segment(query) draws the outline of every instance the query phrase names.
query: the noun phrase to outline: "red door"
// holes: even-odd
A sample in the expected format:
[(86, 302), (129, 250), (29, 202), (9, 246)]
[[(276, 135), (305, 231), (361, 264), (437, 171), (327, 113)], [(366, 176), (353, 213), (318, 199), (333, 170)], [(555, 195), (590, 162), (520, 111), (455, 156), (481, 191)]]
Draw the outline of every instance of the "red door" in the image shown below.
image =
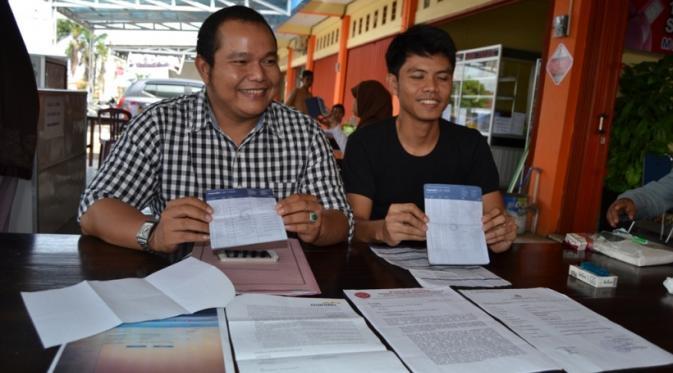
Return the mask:
[(576, 112), (571, 154), (569, 162), (563, 208), (561, 212), (558, 232), (588, 232), (596, 230), (599, 218), (603, 181), (605, 176), (611, 125), (613, 118), (615, 99), (617, 94), (628, 12), (628, 0), (596, 0), (591, 2), (591, 28), (586, 45), (587, 54), (583, 68), (585, 77), (591, 77), (583, 82), (580, 95), (585, 96), (579, 103)]

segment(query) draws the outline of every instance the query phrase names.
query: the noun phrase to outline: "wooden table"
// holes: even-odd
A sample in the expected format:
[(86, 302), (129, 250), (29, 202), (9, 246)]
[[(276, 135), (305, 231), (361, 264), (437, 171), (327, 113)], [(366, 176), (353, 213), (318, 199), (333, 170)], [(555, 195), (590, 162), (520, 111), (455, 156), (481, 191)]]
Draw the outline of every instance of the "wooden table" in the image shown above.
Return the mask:
[[(0, 302), (2, 309), (0, 320), (0, 369), (5, 372), (46, 371), (58, 348), (43, 349), (20, 296), (20, 291), (44, 290), (72, 285), (84, 280), (107, 280), (128, 277), (143, 277), (169, 264), (165, 258), (109, 245), (95, 238), (75, 235), (43, 235), (0, 234), (0, 245), (3, 255), (0, 265)], [(506, 253), (492, 255), (492, 262), (488, 268), (517, 287), (548, 287), (568, 295), (584, 305), (673, 353), (673, 295), (667, 294), (662, 284), (666, 276), (673, 276), (673, 265), (644, 268), (634, 267), (597, 254), (587, 253), (585, 257), (556, 244), (519, 244)], [(410, 274), (379, 259), (363, 244), (348, 246), (343, 244), (324, 248), (305, 248), (306, 255), (322, 291), (322, 297), (343, 297), (342, 289), (393, 288), (419, 286)], [(567, 276), (568, 264), (575, 264), (586, 258), (606, 268), (620, 277), (617, 289), (595, 289)], [(657, 371), (671, 371), (671, 366)]]

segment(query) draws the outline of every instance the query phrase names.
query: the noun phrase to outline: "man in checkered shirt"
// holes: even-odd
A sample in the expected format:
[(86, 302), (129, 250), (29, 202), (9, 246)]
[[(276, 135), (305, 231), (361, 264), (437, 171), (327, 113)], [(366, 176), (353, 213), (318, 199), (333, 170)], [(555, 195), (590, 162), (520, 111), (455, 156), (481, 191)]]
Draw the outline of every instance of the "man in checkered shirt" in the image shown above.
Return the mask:
[[(307, 116), (272, 100), (279, 86), (280, 77), (275, 36), (263, 17), (253, 10), (240, 5), (222, 9), (208, 17), (199, 31), (195, 65), (207, 87), (202, 92), (163, 101), (148, 108), (131, 122), (94, 179), (82, 195), (79, 211), (82, 232), (120, 246), (173, 253), (181, 243), (208, 241), (212, 209), (202, 200), (207, 190), (229, 188), (271, 188), (279, 201), (276, 208), (283, 220), (287, 231), (296, 233), (302, 241), (318, 245), (327, 245), (346, 240), (352, 227), (352, 214), (346, 201), (341, 179), (329, 145), (317, 124)], [(148, 206), (160, 219), (155, 224), (139, 211)]]

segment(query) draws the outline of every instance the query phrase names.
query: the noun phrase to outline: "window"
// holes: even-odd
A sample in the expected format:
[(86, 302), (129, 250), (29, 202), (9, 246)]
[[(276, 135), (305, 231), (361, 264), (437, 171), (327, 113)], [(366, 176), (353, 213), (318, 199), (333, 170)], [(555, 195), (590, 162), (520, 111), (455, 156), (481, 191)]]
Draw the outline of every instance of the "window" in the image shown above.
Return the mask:
[(430, 0), (424, 0), (423, 3), (423, 8), (426, 9), (430, 6)]
[(352, 28), (351, 35), (354, 36), (355, 36), (356, 26), (357, 23), (354, 19), (352, 23)]
[(367, 14), (366, 19), (365, 28), (365, 32), (369, 31), (370, 19), (370, 14)]
[(378, 14), (379, 14), (378, 10), (377, 9), (374, 13), (373, 19), (373, 23), (372, 27), (373, 29), (377, 27)]
[(393, 1), (391, 8), (391, 21), (393, 21), (396, 19), (397, 5), (397, 1)]
[(358, 35), (362, 33), (362, 19), (361, 17), (358, 21)]
[(383, 25), (385, 25), (387, 20), (387, 15), (388, 7), (387, 5), (383, 7), (381, 23)]

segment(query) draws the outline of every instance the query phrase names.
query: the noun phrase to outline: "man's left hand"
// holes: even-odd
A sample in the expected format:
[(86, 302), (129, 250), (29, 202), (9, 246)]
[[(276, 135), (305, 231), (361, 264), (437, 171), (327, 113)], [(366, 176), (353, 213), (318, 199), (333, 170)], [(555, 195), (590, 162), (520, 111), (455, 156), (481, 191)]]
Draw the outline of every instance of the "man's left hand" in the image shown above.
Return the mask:
[(517, 226), (514, 220), (510, 215), (505, 213), (500, 208), (494, 208), (483, 216), (482, 221), (485, 234), (486, 242), (493, 252), (502, 252), (509, 249), (516, 237)]
[(307, 243), (313, 243), (318, 239), (323, 221), (323, 207), (315, 196), (300, 194), (296, 194), (279, 201), (276, 206), (276, 210), (283, 220), (286, 231), (295, 232), (301, 240)]

